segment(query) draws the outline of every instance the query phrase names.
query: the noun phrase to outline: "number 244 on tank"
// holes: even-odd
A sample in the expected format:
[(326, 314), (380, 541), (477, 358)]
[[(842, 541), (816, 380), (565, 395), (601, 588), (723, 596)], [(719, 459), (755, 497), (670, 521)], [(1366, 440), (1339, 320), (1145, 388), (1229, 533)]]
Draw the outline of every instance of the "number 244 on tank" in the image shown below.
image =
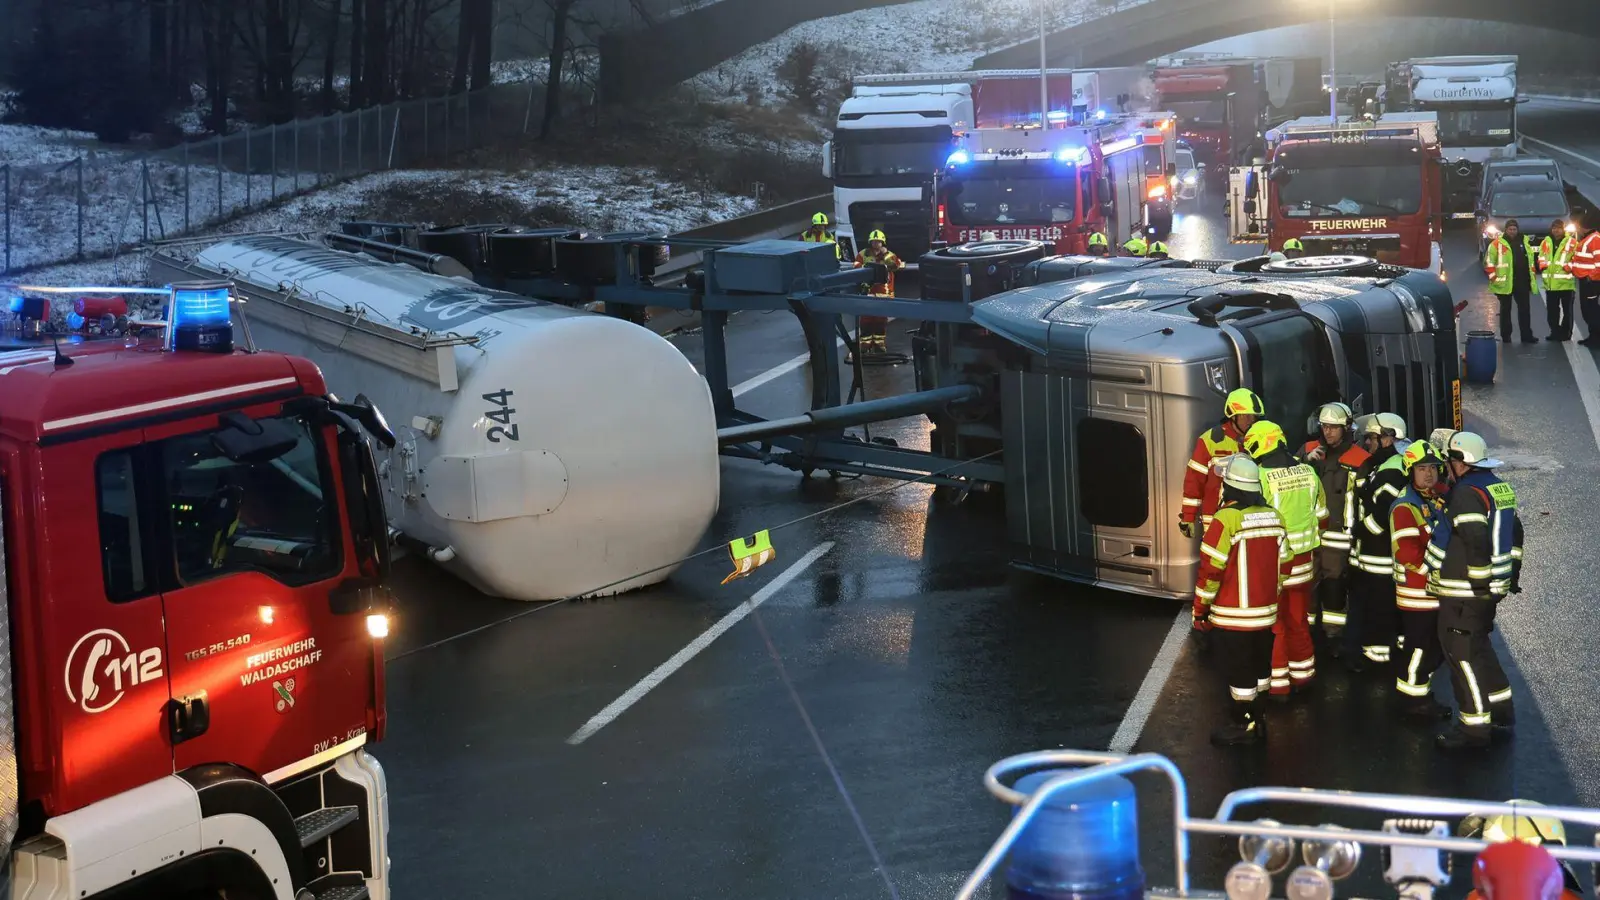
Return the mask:
[(516, 411), (509, 404), (513, 391), (503, 389), (495, 392), (483, 394), (482, 398), (497, 408), (484, 411), (485, 417), (499, 424), (490, 427), (486, 436), (490, 442), (499, 443), (503, 438), (514, 442), (519, 440), (518, 426), (511, 420)]

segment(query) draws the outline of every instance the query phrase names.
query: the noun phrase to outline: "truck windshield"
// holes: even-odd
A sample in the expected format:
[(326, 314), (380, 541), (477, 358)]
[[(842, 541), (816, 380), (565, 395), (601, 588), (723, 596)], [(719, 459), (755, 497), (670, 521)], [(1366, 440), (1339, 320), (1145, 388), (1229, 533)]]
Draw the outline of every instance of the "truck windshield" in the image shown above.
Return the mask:
[(1220, 126), (1224, 124), (1226, 116), (1226, 101), (1221, 99), (1209, 100), (1183, 100), (1163, 101), (1160, 106), (1175, 113), (1180, 122), (1191, 125), (1210, 126)]
[(951, 182), (947, 194), (947, 215), (952, 223), (958, 225), (1019, 224), (1055, 224), (1073, 222), (1076, 213), (1075, 190), (1077, 181), (1075, 167), (1046, 175), (1026, 177), (981, 174)]
[(1538, 192), (1498, 192), (1494, 194), (1491, 205), (1490, 214), (1494, 216), (1517, 217), (1558, 217), (1567, 215), (1568, 210), (1564, 195), (1556, 191), (1542, 191)]
[(1421, 206), (1422, 184), (1420, 167), (1413, 165), (1380, 165), (1376, 166), (1347, 166), (1289, 169), (1291, 180), (1279, 187), (1279, 203), (1284, 215), (1299, 218), (1316, 218), (1345, 215), (1356, 216), (1406, 215), (1416, 213)]
[(930, 175), (943, 165), (950, 153), (951, 133), (947, 128), (840, 130), (835, 133), (837, 152), (835, 177), (852, 178), (915, 175)]
[(338, 550), (334, 540), (338, 497), (314, 431), (303, 419), (286, 419), (298, 434), (298, 441), (287, 453), (270, 461), (255, 463), (235, 462), (221, 455), (211, 443), (209, 432), (183, 435), (160, 442), (159, 458), (172, 518), (171, 523), (179, 581), (187, 584), (240, 570), (258, 570), (288, 584), (305, 583), (327, 577), (337, 568)]
[(1512, 143), (1514, 134), (1515, 120), (1515, 108), (1502, 106), (1494, 108), (1454, 108), (1446, 106), (1424, 106), (1424, 110), (1437, 112), (1441, 142), (1447, 147), (1486, 146), (1500, 146)]

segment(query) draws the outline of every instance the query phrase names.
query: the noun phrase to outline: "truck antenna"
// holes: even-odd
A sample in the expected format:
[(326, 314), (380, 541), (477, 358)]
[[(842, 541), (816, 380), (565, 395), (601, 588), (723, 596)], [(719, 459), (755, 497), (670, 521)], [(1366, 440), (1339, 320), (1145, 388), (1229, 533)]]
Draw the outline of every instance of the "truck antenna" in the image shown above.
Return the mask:
[(55, 355), (53, 364), (57, 367), (62, 367), (74, 365), (74, 360), (62, 353), (59, 344), (59, 336), (52, 334), (52, 339)]

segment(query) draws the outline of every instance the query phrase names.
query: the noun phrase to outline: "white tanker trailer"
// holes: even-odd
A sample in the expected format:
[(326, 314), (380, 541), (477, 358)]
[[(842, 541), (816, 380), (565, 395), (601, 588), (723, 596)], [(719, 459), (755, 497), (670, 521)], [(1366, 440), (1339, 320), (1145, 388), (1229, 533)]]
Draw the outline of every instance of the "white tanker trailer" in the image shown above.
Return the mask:
[(159, 255), (152, 262), (152, 277), (174, 280), (199, 276), (232, 278), (247, 302), (248, 325), (261, 347), (307, 356), (321, 367), (331, 390), (346, 399), (363, 393), (389, 416), (399, 441), (380, 464), (392, 526), (428, 548), (434, 559), (490, 595), (532, 601), (614, 593), (663, 581), (695, 547), (717, 510), (720, 482), (716, 423), (708, 385), (684, 356), (666, 340), (638, 325), (311, 243), (278, 236), (245, 236), (209, 246), (190, 264)]

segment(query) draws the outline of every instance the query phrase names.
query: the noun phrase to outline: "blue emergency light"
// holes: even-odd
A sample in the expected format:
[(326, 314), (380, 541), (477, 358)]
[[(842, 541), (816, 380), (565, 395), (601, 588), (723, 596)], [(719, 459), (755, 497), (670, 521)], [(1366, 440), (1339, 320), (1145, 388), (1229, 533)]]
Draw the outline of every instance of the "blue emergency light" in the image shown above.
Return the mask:
[(167, 346), (168, 350), (231, 353), (233, 348), (230, 302), (230, 284), (226, 282), (191, 282), (170, 285), (171, 298), (169, 302)]
[(23, 311), (25, 302), (25, 298), (19, 295), (14, 295), (9, 298), (8, 305), (8, 311), (12, 313), (19, 313)]
[(1067, 146), (1057, 150), (1055, 156), (1055, 161), (1066, 163), (1077, 163), (1081, 162), (1087, 153), (1086, 148), (1074, 146)]
[[(1132, 783), (1119, 775), (1065, 788), (1051, 795), (1012, 846), (1006, 879), (1010, 898), (1034, 900), (1144, 900), (1144, 874), (1140, 863), (1135, 791)], [(1049, 780), (1071, 770), (1054, 769), (1031, 773), (1015, 782), (1016, 791), (1030, 796)]]
[(964, 165), (970, 162), (970, 155), (964, 150), (956, 150), (949, 155), (946, 162), (946, 166), (953, 166)]
[(1107, 113), (1105, 109), (1098, 109), (1095, 113), (1095, 118), (1098, 120), (1103, 120), (1107, 118)]

